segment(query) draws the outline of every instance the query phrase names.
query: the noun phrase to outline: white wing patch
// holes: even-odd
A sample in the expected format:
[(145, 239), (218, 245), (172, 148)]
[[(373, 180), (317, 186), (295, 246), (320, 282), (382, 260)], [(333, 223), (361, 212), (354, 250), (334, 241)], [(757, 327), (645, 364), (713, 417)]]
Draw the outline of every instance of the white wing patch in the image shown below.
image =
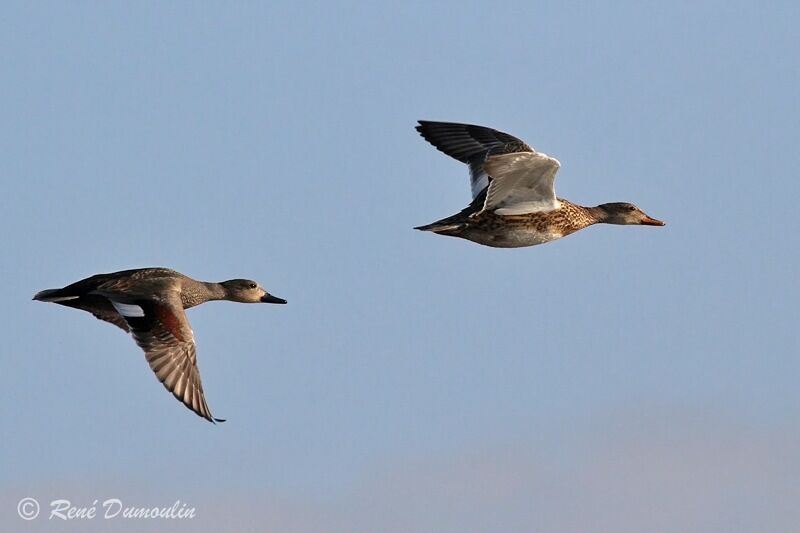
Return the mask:
[(554, 180), (561, 163), (543, 153), (519, 152), (517, 153), (503, 154), (489, 157), (484, 164), (485, 171), (493, 179), (490, 183), (484, 209), (503, 215), (510, 215), (552, 211), (561, 207), (554, 190)]
[(144, 317), (145, 315), (144, 311), (140, 306), (132, 304), (127, 304), (114, 301), (115, 300), (110, 300), (115, 309), (124, 317)]
[(489, 184), (489, 179), (483, 168), (483, 161), (471, 163), (469, 165), (470, 180), (472, 197), (474, 200)]

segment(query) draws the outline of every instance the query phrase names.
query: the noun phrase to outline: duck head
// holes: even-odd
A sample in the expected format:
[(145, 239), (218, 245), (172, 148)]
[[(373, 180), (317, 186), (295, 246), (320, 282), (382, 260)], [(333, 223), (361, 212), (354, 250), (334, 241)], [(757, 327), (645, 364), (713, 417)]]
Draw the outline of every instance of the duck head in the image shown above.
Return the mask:
[(284, 299), (269, 294), (257, 281), (242, 279), (233, 279), (221, 283), (226, 293), (226, 299), (237, 302), (246, 303), (267, 303), (284, 304), (288, 302)]
[(596, 206), (600, 213), (600, 222), (611, 224), (626, 225), (640, 225), (665, 226), (664, 222), (650, 217), (635, 205), (624, 202), (615, 202), (613, 203), (607, 203)]

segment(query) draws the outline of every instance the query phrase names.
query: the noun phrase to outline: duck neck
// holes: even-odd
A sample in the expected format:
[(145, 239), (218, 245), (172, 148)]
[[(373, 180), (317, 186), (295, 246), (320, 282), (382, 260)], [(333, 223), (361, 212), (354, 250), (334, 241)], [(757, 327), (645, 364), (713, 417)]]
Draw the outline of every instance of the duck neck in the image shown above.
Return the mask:
[(587, 207), (576, 204), (560, 199), (562, 206), (567, 216), (567, 219), (573, 231), (576, 231), (594, 224), (605, 222), (607, 215), (604, 209), (599, 206), (595, 207)]
[(206, 301), (218, 300), (222, 300), (226, 299), (228, 295), (227, 291), (224, 286), (220, 283), (212, 282), (203, 282), (208, 296)]
[(184, 309), (190, 308), (208, 301), (225, 299), (226, 295), (225, 289), (220, 283), (206, 282), (202, 282), (194, 280), (190, 280), (184, 284), (181, 291), (181, 298)]
[(592, 207), (586, 207), (584, 208), (588, 217), (592, 219), (592, 224), (601, 223), (606, 223), (609, 217), (608, 213), (603, 207), (599, 206)]

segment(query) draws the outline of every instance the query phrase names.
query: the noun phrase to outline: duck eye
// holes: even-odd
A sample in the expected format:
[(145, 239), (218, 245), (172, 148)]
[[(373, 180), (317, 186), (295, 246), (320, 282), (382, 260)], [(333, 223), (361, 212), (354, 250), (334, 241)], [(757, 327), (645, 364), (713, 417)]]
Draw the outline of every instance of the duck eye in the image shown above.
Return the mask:
[(255, 283), (250, 283), (249, 286), (250, 289), (255, 289), (257, 288), (257, 284)]
[(633, 205), (629, 206), (628, 205), (628, 210), (630, 211), (634, 211), (636, 209), (635, 206), (631, 206)]

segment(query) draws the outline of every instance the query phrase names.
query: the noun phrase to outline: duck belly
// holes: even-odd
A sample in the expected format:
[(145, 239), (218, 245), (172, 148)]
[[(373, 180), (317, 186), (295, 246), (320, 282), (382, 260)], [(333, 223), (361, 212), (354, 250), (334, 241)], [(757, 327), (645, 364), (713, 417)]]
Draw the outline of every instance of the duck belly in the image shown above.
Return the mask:
[(462, 232), (458, 236), (480, 244), (492, 247), (507, 248), (527, 247), (541, 244), (561, 238), (564, 234), (553, 232), (544, 232), (529, 228), (511, 227), (500, 231), (496, 230), (487, 230), (480, 228), (469, 228)]

